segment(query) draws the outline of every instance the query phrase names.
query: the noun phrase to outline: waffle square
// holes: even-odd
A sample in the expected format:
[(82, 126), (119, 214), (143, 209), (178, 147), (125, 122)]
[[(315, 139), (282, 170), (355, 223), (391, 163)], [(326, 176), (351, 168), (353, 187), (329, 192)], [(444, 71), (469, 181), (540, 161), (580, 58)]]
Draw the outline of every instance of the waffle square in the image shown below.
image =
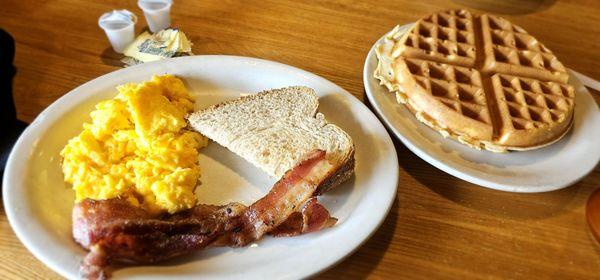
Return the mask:
[(484, 71), (492, 73), (504, 73), (524, 76), (542, 80), (546, 80), (566, 83), (568, 79), (568, 75), (564, 66), (558, 60), (551, 51), (523, 29), (502, 18), (485, 14), (480, 17), (481, 21), (481, 29), (483, 37), (483, 46), (485, 54), (485, 60)]
[(460, 11), (450, 11), (432, 15), (422, 20), (417, 22), (415, 26), (407, 36), (402, 47), (407, 56), (454, 64), (469, 67), (474, 67), (475, 63), (475, 44), (473, 24), (471, 13)]
[(501, 145), (516, 146), (522, 146), (537, 139), (543, 139), (549, 142), (558, 136), (554, 132), (554, 126), (570, 126), (574, 101), (574, 89), (571, 85), (552, 82), (543, 82), (538, 80), (502, 74), (496, 74), (491, 77), (500, 115), (503, 138), (498, 141)]
[(478, 71), (473, 71), (473, 69), (415, 59), (406, 59), (405, 62), (410, 73), (415, 76), (417, 83), (426, 90), (429, 95), (433, 96), (449, 108), (460, 114), (468, 116), (474, 120), (490, 125), (491, 121), (485, 96), (483, 93), (481, 78)]

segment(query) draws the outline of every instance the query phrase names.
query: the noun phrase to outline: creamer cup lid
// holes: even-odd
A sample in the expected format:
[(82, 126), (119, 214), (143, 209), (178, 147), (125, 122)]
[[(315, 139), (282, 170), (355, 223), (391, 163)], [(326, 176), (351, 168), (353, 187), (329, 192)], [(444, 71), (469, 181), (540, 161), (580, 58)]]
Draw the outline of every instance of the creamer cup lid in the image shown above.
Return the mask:
[[(149, 12), (151, 13), (169, 9), (173, 2), (172, 0), (138, 0), (138, 6), (145, 12)], [(154, 5), (159, 4), (165, 5), (158, 8)]]
[(104, 13), (99, 19), (98, 23), (100, 27), (104, 29), (109, 28), (111, 23), (119, 23), (128, 25), (137, 23), (137, 16), (131, 12), (127, 10), (123, 9), (124, 10), (114, 10), (110, 12)]

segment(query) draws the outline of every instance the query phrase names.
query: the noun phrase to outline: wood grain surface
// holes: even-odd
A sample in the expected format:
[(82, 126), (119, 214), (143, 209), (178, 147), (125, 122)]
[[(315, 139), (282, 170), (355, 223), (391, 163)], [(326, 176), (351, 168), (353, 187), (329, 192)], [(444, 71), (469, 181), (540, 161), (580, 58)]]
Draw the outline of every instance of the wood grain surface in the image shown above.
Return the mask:
[[(316, 277), (324, 279), (357, 278), (390, 279), (394, 278), (425, 279), (438, 278), (587, 279), (600, 278), (600, 247), (590, 234), (585, 219), (585, 202), (590, 193), (600, 186), (600, 167), (570, 188), (543, 194), (515, 194), (485, 189), (448, 175), (423, 161), (395, 140), (400, 166), (400, 180), (396, 200), (389, 215), (380, 229), (350, 257)], [(600, 80), (600, 0), (562, 1), (440, 1), (233, 1), (221, 0), (183, 1), (175, 2), (172, 11), (173, 26), (181, 28), (193, 43), (195, 54), (225, 54), (257, 57), (277, 61), (311, 71), (338, 84), (359, 98), (365, 101), (362, 77), (363, 61), (373, 42), (398, 23), (404, 24), (441, 9), (462, 7), (477, 12), (499, 13), (526, 29), (553, 50), (565, 65)], [(30, 122), (50, 103), (79, 85), (121, 67), (120, 56), (113, 53), (97, 21), (101, 14), (112, 9), (128, 8), (139, 16), (138, 31), (147, 26), (135, 1), (3, 0), (0, 6), (0, 26), (15, 37), (17, 74), (13, 83), (19, 119)], [(3, 209), (0, 215), (0, 279), (57, 279), (61, 277), (32, 256), (17, 239), (10, 227)]]

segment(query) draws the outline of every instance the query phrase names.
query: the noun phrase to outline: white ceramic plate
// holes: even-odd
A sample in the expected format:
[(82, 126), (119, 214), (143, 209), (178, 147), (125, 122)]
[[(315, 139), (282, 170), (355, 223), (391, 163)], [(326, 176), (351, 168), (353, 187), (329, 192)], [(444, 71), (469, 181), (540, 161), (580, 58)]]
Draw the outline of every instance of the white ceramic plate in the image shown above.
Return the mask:
[[(475, 150), (450, 139), (443, 138), (439, 133), (420, 123), (408, 109), (396, 102), (395, 97), (372, 76), (378, 61), (373, 47), (383, 41), (383, 36), (371, 49), (365, 61), (363, 77), (367, 97), (377, 113), (393, 134), (418, 156), (434, 166), (452, 175), (475, 184), (494, 189), (513, 192), (543, 192), (564, 188), (576, 182), (592, 171), (600, 159), (600, 146), (597, 141), (600, 137), (600, 115), (598, 107), (590, 94), (578, 80), (571, 75), (570, 80), (576, 91), (576, 104), (573, 128), (562, 140), (548, 147), (526, 152), (514, 152), (503, 154)], [(411, 28), (411, 23), (400, 28)]]
[[(191, 256), (152, 266), (129, 267), (116, 270), (113, 276), (143, 279), (173, 278), (182, 279), (198, 278), (215, 279), (290, 279), (306, 277), (332, 266), (360, 246), (382, 223), (395, 197), (398, 178), (398, 166), (396, 152), (389, 136), (381, 123), (362, 103), (340, 87), (325, 79), (296, 68), (273, 62), (250, 58), (227, 56), (199, 56), (180, 58), (135, 66), (110, 73), (84, 84), (65, 95), (44, 110), (21, 136), (10, 155), (3, 182), (4, 205), (9, 221), (20, 240), (40, 260), (65, 277), (74, 278), (78, 277), (78, 267), (85, 253), (71, 238), (71, 211), (75, 194), (62, 179), (59, 152), (69, 139), (77, 134), (97, 101), (112, 98), (116, 93), (115, 86), (129, 82), (137, 82), (150, 79), (153, 74), (171, 73), (183, 78), (189, 89), (197, 99), (197, 109), (225, 100), (238, 97), (242, 93), (254, 93), (265, 89), (296, 85), (304, 85), (314, 88), (320, 97), (320, 109), (330, 121), (340, 126), (352, 136), (356, 145), (355, 177), (319, 199), (339, 221), (335, 227), (311, 234), (290, 238), (277, 238), (267, 237), (246, 248), (210, 248)], [(248, 204), (267, 193), (274, 180), (216, 143), (212, 143), (201, 152), (202, 185), (196, 190), (201, 203), (224, 203), (230, 201), (240, 201)]]

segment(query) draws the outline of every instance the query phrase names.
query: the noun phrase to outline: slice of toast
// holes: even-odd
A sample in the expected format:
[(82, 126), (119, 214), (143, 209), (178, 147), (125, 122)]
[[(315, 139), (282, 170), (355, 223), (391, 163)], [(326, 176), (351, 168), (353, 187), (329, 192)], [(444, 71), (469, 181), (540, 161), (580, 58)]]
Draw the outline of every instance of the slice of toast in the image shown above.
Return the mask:
[(302, 86), (294, 86), (285, 88), (268, 90), (221, 103), (196, 112), (187, 117), (189, 122), (194, 129), (243, 158), (275, 178), (280, 178), (285, 172), (293, 167), (308, 153), (316, 149), (325, 150), (330, 163), (337, 166), (337, 170), (320, 186), (317, 192), (322, 193), (334, 187), (349, 178), (354, 173), (354, 145), (350, 136), (336, 125), (329, 124), (321, 113), (317, 113), (319, 103), (318, 98), (313, 89)]

